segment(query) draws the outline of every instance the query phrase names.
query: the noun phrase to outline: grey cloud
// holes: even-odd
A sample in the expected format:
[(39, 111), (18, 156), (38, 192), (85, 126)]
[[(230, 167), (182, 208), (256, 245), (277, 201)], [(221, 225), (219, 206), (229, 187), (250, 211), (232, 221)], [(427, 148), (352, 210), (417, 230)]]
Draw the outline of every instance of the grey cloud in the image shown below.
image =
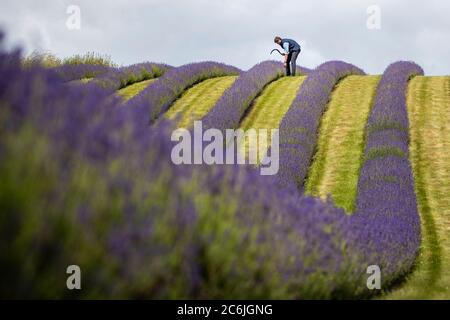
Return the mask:
[[(370, 73), (381, 73), (389, 63), (402, 59), (413, 60), (423, 66), (427, 74), (450, 74), (450, 42), (448, 38), (450, 27), (449, 17), (450, 2), (435, 0), (424, 1), (352, 0), (335, 1), (315, 0), (302, 1), (294, 0), (277, 1), (261, 0), (139, 0), (117, 1), (60, 0), (22, 1), (3, 0), (0, 6), (0, 25), (7, 29), (9, 43), (21, 43), (29, 53), (33, 49), (49, 50), (61, 56), (92, 51), (109, 54), (117, 62), (127, 64), (149, 60), (178, 65), (194, 61), (213, 60), (225, 62), (246, 69), (263, 60), (272, 58), (268, 54), (274, 46), (272, 39), (275, 34), (295, 38), (302, 44), (303, 50), (299, 60), (302, 65), (313, 67), (327, 60), (339, 59), (354, 63)], [(66, 9), (71, 3), (81, 7), (82, 27), (80, 31), (70, 31), (65, 27)], [(373, 3), (381, 7), (381, 30), (370, 30), (366, 29), (367, 7)]]

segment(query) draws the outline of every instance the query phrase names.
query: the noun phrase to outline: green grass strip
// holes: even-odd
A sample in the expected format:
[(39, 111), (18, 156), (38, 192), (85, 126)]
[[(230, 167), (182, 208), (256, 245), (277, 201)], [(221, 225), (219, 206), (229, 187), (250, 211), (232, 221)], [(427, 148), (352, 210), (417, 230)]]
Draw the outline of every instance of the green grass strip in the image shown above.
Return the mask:
[(420, 251), (415, 270), (410, 274), (400, 286), (382, 297), (388, 299), (450, 299), (450, 125), (450, 77), (416, 77), (409, 82), (407, 101), (410, 129), (410, 159), (412, 166), (415, 184), (415, 188), (422, 225), (422, 241)]
[(336, 205), (343, 208), (349, 213), (354, 212), (357, 192), (357, 186), (360, 168), (363, 160), (364, 142), (364, 130), (375, 95), (380, 76), (354, 76), (347, 77), (338, 84), (332, 94), (328, 107), (321, 120), (317, 150), (314, 156), (305, 185), (305, 193), (325, 199), (330, 195)]
[(157, 79), (155, 78), (151, 79), (150, 79), (134, 83), (134, 84), (127, 86), (117, 91), (117, 95), (121, 96), (125, 101), (126, 101), (138, 94), (142, 91), (149, 85)]
[(205, 80), (189, 89), (171, 106), (164, 116), (170, 119), (179, 119), (178, 127), (183, 128), (188, 128), (192, 126), (194, 121), (203, 119), (202, 118), (207, 114), (220, 98), (225, 91), (232, 85), (237, 78), (237, 76), (223, 76)]
[[(269, 84), (255, 100), (247, 113), (241, 123), (240, 128), (244, 130), (253, 129), (268, 129), (267, 146), (270, 146), (271, 142), (270, 129), (278, 129), (282, 119), (294, 100), (301, 85), (307, 77), (305, 76), (297, 76), (295, 77), (283, 77)], [(263, 150), (258, 150), (259, 154), (258, 158), (260, 162), (267, 151), (267, 149)], [(248, 140), (245, 144), (240, 151), (245, 153), (249, 146)]]

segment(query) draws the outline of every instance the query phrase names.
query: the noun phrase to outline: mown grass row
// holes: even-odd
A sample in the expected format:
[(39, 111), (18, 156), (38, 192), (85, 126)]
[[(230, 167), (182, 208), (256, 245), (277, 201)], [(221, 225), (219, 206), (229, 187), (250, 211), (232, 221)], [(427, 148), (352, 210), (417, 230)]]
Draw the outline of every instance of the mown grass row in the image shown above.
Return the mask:
[(340, 82), (336, 87), (332, 95), (327, 109), (321, 121), (318, 145), (313, 162), (309, 170), (305, 190), (307, 194), (318, 196), (324, 200), (330, 195), (336, 205), (343, 208), (348, 212), (354, 212), (357, 189), (357, 185), (364, 146), (364, 129), (380, 76), (349, 76)]
[(150, 79), (138, 82), (125, 87), (119, 90), (117, 93), (120, 96), (126, 101), (138, 94), (145, 89), (145, 88), (156, 80), (156, 78), (152, 79)]
[[(255, 129), (267, 129), (269, 134), (267, 141), (267, 146), (270, 146), (271, 142), (270, 129), (278, 129), (282, 119), (295, 98), (298, 91), (306, 76), (299, 76), (297, 77), (284, 77), (271, 83), (266, 87), (258, 98), (256, 98), (249, 110), (241, 122), (240, 128), (244, 130)], [(249, 142), (247, 139), (240, 152), (244, 154), (248, 154)], [(258, 150), (258, 160), (261, 161), (267, 150)]]
[(192, 126), (195, 120), (199, 120), (205, 116), (215, 104), (226, 90), (234, 83), (238, 76), (224, 76), (206, 80), (196, 85), (185, 92), (171, 107), (164, 116), (170, 119), (178, 119), (178, 127), (188, 128)]

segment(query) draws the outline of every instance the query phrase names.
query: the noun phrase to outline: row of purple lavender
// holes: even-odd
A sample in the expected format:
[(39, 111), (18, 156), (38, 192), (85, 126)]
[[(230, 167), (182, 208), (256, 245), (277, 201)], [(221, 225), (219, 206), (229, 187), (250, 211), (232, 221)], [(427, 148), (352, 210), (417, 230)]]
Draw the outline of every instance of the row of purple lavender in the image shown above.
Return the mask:
[(172, 67), (165, 64), (145, 62), (118, 68), (101, 65), (89, 64), (67, 64), (49, 69), (63, 82), (67, 82), (89, 78), (90, 79), (94, 79), (92, 82), (111, 93), (112, 92), (132, 84), (138, 82), (159, 77), (161, 76)]
[(51, 69), (59, 78), (62, 82), (66, 82), (84, 79), (85, 78), (93, 78), (104, 75), (110, 72), (113, 72), (117, 70), (116, 68), (102, 65), (90, 64), (65, 64), (57, 67)]
[(411, 62), (398, 62), (389, 66), (384, 73), (378, 86), (374, 104), (371, 110), (366, 127), (366, 137), (363, 164), (360, 173), (357, 190), (357, 208), (355, 218), (360, 228), (366, 231), (359, 235), (358, 243), (363, 244), (367, 254), (367, 260), (382, 266), (383, 274), (387, 282), (410, 270), (414, 262), (420, 243), (420, 221), (418, 213), (412, 171), (408, 156), (409, 144), (409, 125), (406, 104), (406, 92), (409, 79), (418, 75), (423, 75), (423, 69)]
[(112, 93), (131, 84), (142, 81), (160, 77), (173, 68), (170, 66), (165, 64), (145, 62), (147, 63), (140, 63), (118, 68), (97, 77), (90, 82), (89, 85), (96, 85), (108, 92)]

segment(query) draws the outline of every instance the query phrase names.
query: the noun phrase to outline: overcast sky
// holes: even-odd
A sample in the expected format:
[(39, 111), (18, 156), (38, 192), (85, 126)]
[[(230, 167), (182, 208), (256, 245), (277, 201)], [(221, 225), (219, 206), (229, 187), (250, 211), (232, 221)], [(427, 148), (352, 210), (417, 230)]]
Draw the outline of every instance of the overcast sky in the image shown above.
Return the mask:
[[(146, 61), (164, 62), (175, 66), (191, 62), (210, 60), (224, 62), (246, 69), (261, 61), (280, 57), (269, 56), (270, 50), (276, 47), (273, 42), (274, 35), (296, 39), (302, 46), (302, 52), (297, 63), (312, 68), (327, 60), (338, 59), (353, 63), (369, 73), (381, 73), (389, 63), (399, 60), (412, 60), (420, 64), (428, 75), (450, 75), (450, 2), (443, 0), (332, 0), (276, 0), (125, 0), (121, 1), (93, 0), (0, 0), (0, 26), (7, 34), (8, 47), (20, 45), (26, 55), (34, 50), (49, 51), (61, 57), (92, 51), (110, 55), (115, 62), (123, 65)], [(66, 12), (70, 5), (77, 5), (80, 9), (80, 29), (69, 29), (65, 22), (73, 23), (74, 14)], [(372, 5), (377, 5), (380, 10), (380, 29), (374, 29), (378, 21), (376, 11), (366, 10)], [(368, 18), (372, 28), (367, 27)]]

